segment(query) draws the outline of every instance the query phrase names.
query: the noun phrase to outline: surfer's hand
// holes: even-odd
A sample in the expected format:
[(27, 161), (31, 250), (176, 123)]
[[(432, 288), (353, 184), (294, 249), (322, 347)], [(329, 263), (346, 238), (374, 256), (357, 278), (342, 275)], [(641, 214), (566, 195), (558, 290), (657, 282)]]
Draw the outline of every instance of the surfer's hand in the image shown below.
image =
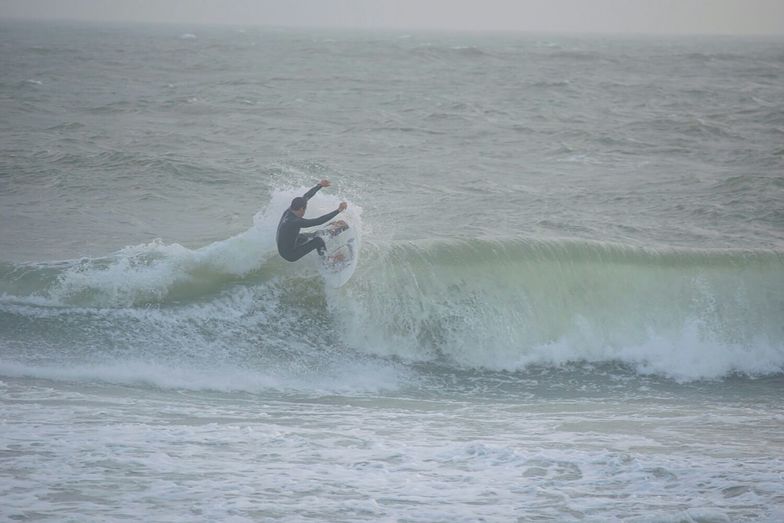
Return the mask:
[(318, 185), (319, 185), (323, 188), (328, 187), (331, 185), (330, 181), (326, 179), (324, 179), (320, 181)]
[(342, 202), (339, 204), (338, 211), (340, 212), (344, 211), (347, 207), (347, 203), (346, 202)]

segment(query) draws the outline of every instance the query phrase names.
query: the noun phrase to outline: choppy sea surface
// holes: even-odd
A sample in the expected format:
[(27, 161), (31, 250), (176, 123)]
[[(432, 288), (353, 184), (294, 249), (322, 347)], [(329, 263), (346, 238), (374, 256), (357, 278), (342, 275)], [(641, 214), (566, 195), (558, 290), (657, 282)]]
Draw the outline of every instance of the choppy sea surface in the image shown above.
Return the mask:
[[(0, 499), (0, 519), (18, 521), (515, 521), (776, 522), (784, 520), (784, 43), (781, 38), (595, 36), (327, 31), (294, 29), (37, 23), (0, 20)], [(337, 290), (323, 285), (312, 256), (291, 265), (278, 257), (273, 242), (278, 218), (291, 200), (325, 177), (334, 184), (312, 199), (308, 217), (350, 204), (345, 216), (362, 237), (359, 267), (350, 282)]]

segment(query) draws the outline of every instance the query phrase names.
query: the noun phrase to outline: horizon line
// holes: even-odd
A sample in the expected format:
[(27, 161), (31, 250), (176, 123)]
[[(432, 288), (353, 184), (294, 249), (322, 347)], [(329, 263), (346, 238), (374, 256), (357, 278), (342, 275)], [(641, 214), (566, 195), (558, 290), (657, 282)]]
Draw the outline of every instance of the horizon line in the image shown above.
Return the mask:
[(203, 21), (149, 20), (110, 18), (27, 16), (9, 16), (0, 14), (0, 21), (43, 23), (49, 22), (99, 24), (103, 23), (128, 25), (169, 26), (187, 26), (209, 28), (245, 28), (303, 30), (336, 30), (372, 32), (377, 31), (396, 31), (418, 33), (516, 34), (544, 35), (605, 36), (673, 37), (687, 36), (704, 37), (784, 37), (784, 32), (724, 32), (663, 30), (658, 32), (593, 30), (589, 29), (575, 30), (564, 29), (496, 28), (434, 27), (425, 26), (381, 25), (295, 24), (267, 24), (255, 22)]

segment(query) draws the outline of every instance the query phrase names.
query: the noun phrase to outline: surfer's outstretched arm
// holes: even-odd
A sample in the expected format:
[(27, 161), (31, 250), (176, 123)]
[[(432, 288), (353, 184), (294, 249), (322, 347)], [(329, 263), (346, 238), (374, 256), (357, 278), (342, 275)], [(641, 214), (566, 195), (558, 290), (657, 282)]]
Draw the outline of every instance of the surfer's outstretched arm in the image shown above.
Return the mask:
[(340, 208), (317, 218), (309, 219), (301, 218), (297, 218), (294, 223), (295, 223), (297, 227), (303, 228), (312, 227), (324, 224), (336, 216), (340, 212)]
[(346, 202), (341, 202), (338, 209), (317, 218), (310, 219), (300, 218), (296, 218), (295, 222), (298, 227), (303, 228), (312, 227), (324, 224), (336, 216), (341, 212), (347, 208)]
[(319, 183), (304, 194), (303, 197), (307, 200), (311, 199), (321, 188), (325, 187), (329, 187), (331, 184), (329, 180), (323, 179)]

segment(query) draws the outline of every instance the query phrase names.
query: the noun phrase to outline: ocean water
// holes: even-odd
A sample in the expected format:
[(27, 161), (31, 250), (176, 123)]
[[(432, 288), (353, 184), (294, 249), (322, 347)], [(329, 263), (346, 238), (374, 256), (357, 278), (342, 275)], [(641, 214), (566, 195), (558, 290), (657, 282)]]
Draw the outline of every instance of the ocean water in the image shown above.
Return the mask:
[[(1, 21), (0, 37), (0, 519), (15, 521), (495, 521), (776, 522), (784, 520), (784, 43), (780, 38), (650, 37), (325, 31), (261, 28), (153, 26)], [(288, 202), (324, 177), (334, 184), (313, 198), (309, 217), (349, 202), (345, 217), (361, 235), (360, 265), (350, 282), (339, 290), (323, 286), (312, 256), (290, 265), (276, 256), (274, 230)]]

